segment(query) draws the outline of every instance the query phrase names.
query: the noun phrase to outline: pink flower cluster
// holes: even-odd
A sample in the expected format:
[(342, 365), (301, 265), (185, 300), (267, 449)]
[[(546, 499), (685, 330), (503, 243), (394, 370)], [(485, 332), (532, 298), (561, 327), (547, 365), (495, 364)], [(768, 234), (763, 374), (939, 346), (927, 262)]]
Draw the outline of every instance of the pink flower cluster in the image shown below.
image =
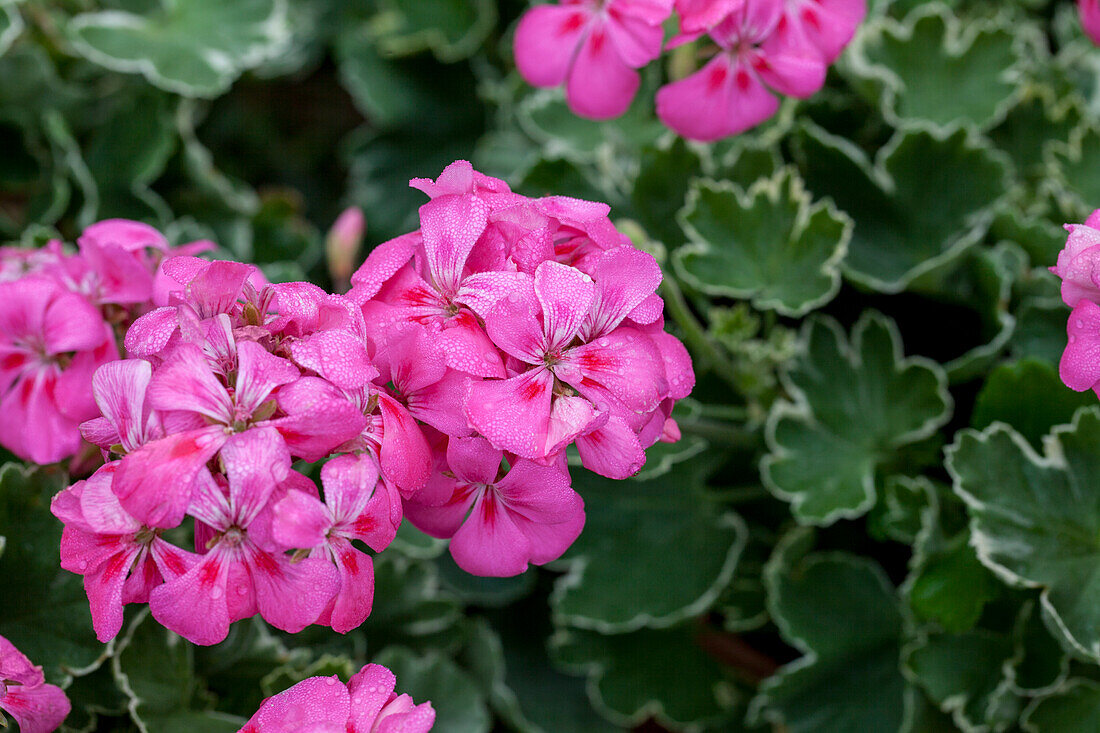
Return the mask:
[(1065, 225), (1069, 234), (1065, 247), (1051, 271), (1062, 280), (1061, 293), (1063, 301), (1073, 309), (1067, 324), (1068, 342), (1060, 363), (1060, 375), (1064, 384), (1077, 391), (1094, 390), (1100, 396), (1100, 210), (1096, 210), (1083, 225)]
[(408, 694), (395, 695), (396, 677), (387, 667), (369, 663), (350, 679), (345, 687), (336, 676), (309, 678), (264, 701), (258, 711), (238, 733), (428, 733), (435, 722), (435, 712), (429, 701), (416, 705)]
[[(62, 690), (56, 686), (45, 683), (41, 667), (34, 665), (6, 639), (0, 635), (0, 709), (15, 718), (21, 733), (48, 733), (57, 729), (70, 712), (70, 702)], [(3, 716), (0, 712), (0, 727), (5, 727)]]
[[(578, 116), (606, 120), (626, 112), (640, 84), (639, 69), (658, 57), (663, 51), (706, 37), (712, 42), (705, 52), (712, 56), (696, 73), (662, 87), (656, 95), (657, 113), (663, 123), (684, 137), (708, 142), (742, 132), (770, 118), (780, 106), (776, 94), (806, 98), (823, 86), (827, 68), (847, 45), (866, 13), (866, 0), (563, 0), (559, 5), (540, 5), (529, 10), (519, 22), (514, 43), (516, 66), (526, 81), (537, 87), (555, 87), (565, 83), (567, 103)], [(662, 24), (676, 11), (679, 17), (680, 33), (665, 44)]]
[[(529, 199), (458, 161), (436, 179), (411, 182), (432, 199), (420, 208), (421, 229), (378, 246), (352, 278), (353, 289), (342, 297), (307, 283), (261, 284), (254, 266), (182, 256), (163, 262), (168, 302), (135, 320), (124, 340), (131, 359), (104, 364), (91, 381), (100, 416), (80, 425), (85, 439), (103, 449), (106, 465), (56, 496), (51, 509), (64, 523), (61, 566), (83, 576), (97, 636), (104, 641), (118, 634), (125, 604), (148, 602), (158, 622), (198, 644), (224, 640), (231, 622), (255, 615), (292, 634), (315, 622), (344, 633), (360, 625), (372, 609), (373, 561), (353, 540), (379, 553), (391, 543), (404, 516), (430, 535), (450, 538), (455, 562), (471, 573), (506, 577), (557, 558), (576, 539), (584, 523), (583, 502), (572, 488), (564, 450), (574, 444), (584, 466), (611, 478), (626, 478), (643, 466), (647, 446), (680, 436), (670, 411), (695, 385), (690, 359), (681, 342), (664, 332), (657, 263), (613, 227), (607, 205), (560, 197)], [(321, 462), (322, 493), (291, 462)], [(193, 531), (194, 552), (168, 541)]]
[(213, 247), (209, 242), (199, 242), (172, 250), (163, 235), (142, 223), (110, 219), (87, 228), (78, 240), (78, 252), (67, 252), (57, 240), (40, 249), (0, 247), (0, 414), (0, 444), (21, 458), (44, 465), (71, 457), (81, 448), (80, 423), (99, 414), (91, 393), (92, 374), (97, 367), (118, 358), (116, 331), (120, 336), (134, 319), (168, 296), (158, 265), (172, 254), (193, 254)]

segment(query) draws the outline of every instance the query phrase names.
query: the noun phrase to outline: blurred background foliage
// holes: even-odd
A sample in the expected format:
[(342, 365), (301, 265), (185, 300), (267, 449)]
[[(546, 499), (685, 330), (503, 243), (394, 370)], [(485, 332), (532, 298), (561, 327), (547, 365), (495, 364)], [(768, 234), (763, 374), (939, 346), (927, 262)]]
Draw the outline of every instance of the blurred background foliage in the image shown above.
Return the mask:
[[(663, 263), (668, 320), (693, 353), (700, 382), (692, 399), (676, 408), (685, 439), (653, 448), (642, 474), (624, 484), (574, 472), (589, 515), (584, 535), (561, 560), (513, 579), (474, 578), (457, 569), (440, 543), (406, 526), (378, 564), (374, 613), (362, 628), (343, 637), (320, 627), (292, 637), (248, 620), (215, 648), (193, 648), (131, 610), (123, 636), (105, 648), (94, 643), (79, 580), (55, 567), (60, 527), (47, 512), (49, 496), (65, 481), (54, 469), (0, 472), (0, 628), (73, 697), (68, 730), (233, 731), (268, 696), (309, 675), (352, 672), (369, 659), (391, 666), (403, 691), (436, 704), (439, 731), (991, 731), (1095, 731), (1100, 698), (1100, 551), (1097, 482), (1060, 512), (1044, 509), (1044, 480), (1012, 496), (1039, 496), (1026, 531), (1003, 526), (990, 465), (1021, 465), (1021, 475), (1040, 470), (1044, 435), (1096, 400), (1069, 393), (1056, 376), (1067, 314), (1048, 271), (1064, 241), (1061, 223), (1082, 221), (1100, 201), (1100, 53), (1081, 33), (1072, 1), (1050, 0), (873, 0), (865, 26), (815, 98), (785, 102), (778, 117), (751, 133), (706, 147), (677, 140), (654, 119), (651, 93), (670, 71), (652, 64), (634, 106), (620, 119), (598, 125), (570, 115), (558, 91), (528, 89), (514, 72), (510, 42), (524, 0), (0, 0), (0, 239), (35, 246), (111, 216), (141, 219), (162, 228), (174, 242), (213, 238), (224, 256), (258, 263), (272, 279), (327, 282), (322, 234), (346, 205), (364, 209), (369, 247), (414, 227), (422, 195), (406, 185), (463, 157), (529, 195), (556, 193), (609, 202), (620, 226)], [(1046, 574), (996, 555), (1012, 538), (1056, 568)], [(1096, 430), (1081, 420), (1065, 436), (1071, 448)], [(993, 437), (955, 434), (1006, 422)], [(943, 447), (960, 443), (945, 466)]]

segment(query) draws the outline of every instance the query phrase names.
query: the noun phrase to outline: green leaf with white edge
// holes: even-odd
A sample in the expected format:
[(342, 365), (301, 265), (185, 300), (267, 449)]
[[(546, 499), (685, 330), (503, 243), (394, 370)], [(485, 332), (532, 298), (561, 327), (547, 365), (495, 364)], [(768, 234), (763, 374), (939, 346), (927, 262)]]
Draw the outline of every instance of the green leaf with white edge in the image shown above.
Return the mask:
[(906, 704), (906, 719), (901, 729), (901, 733), (959, 733), (959, 729), (954, 723), (951, 716), (941, 711), (937, 705), (930, 701), (924, 693), (917, 687), (910, 685), (907, 691)]
[(515, 693), (519, 707), (518, 711), (509, 704), (502, 706), (503, 700), (494, 700), (494, 709), (508, 724), (521, 733), (554, 733), (559, 730), (580, 733), (609, 733), (621, 729), (612, 725), (594, 710), (587, 693), (585, 679), (557, 671), (551, 664), (547, 648), (547, 642), (552, 630), (546, 607), (545, 595), (526, 599), (493, 615), (493, 627), (500, 634), (506, 686)]
[(165, 201), (149, 187), (163, 174), (167, 163), (179, 145), (171, 103), (167, 94), (154, 90), (133, 97), (118, 107), (107, 121), (93, 133), (86, 152), (86, 163), (99, 191), (98, 219), (124, 218), (165, 222), (173, 217)]
[(788, 167), (772, 178), (759, 181), (745, 192), (733, 185), (707, 181), (693, 185), (678, 217), (691, 244), (676, 250), (673, 260), (678, 274), (688, 285), (709, 295), (752, 300), (754, 307), (776, 311), (784, 316), (799, 317), (833, 299), (840, 286), (840, 262), (844, 258), (853, 222), (830, 203), (813, 203), (794, 170)]
[(624, 483), (603, 478), (584, 470), (574, 471), (574, 488), (584, 499), (587, 519), (583, 533), (559, 561), (571, 570), (556, 581), (550, 604), (556, 622), (607, 633), (619, 633), (645, 627), (666, 627), (709, 609), (732, 576), (747, 536), (743, 520), (735, 514), (721, 511), (703, 493), (701, 481), (692, 475), (690, 468), (674, 476), (670, 473), (652, 480)]
[(881, 540), (889, 539), (905, 544), (915, 544), (925, 523), (925, 516), (931, 502), (936, 501), (936, 488), (925, 476), (912, 477), (895, 475), (885, 478), (878, 500), (868, 515), (868, 532), (871, 536)]
[(685, 240), (683, 230), (677, 225), (676, 212), (683, 207), (685, 193), (694, 179), (703, 174), (703, 160), (697, 148), (677, 136), (666, 144), (642, 149), (638, 175), (634, 178), (631, 193), (631, 202), (634, 215), (650, 236), (661, 242), (670, 250), (680, 246)]
[(983, 629), (975, 629), (961, 634), (932, 633), (924, 636), (908, 646), (903, 653), (903, 672), (918, 685), (946, 712), (950, 713), (958, 727), (970, 733), (985, 733), (991, 730), (1001, 730), (1018, 717), (1020, 706), (1019, 700), (1011, 690), (1011, 681), (1006, 672), (1017, 653), (1012, 637)]
[(694, 624), (666, 629), (644, 629), (625, 634), (606, 635), (572, 628), (560, 629), (550, 640), (551, 655), (560, 668), (589, 675), (589, 697), (598, 711), (615, 724), (628, 727), (637, 726), (651, 717), (672, 730), (728, 721), (738, 697), (735, 689), (717, 662), (700, 644)]
[(112, 669), (117, 683), (128, 699), (128, 709), (132, 720), (142, 733), (173, 733), (194, 730), (233, 733), (245, 723), (244, 719), (211, 711), (192, 709), (192, 703), (199, 684), (194, 675), (194, 647), (182, 638), (164, 629), (144, 609), (130, 624), (119, 641), (117, 651), (112, 660)]
[(403, 521), (398, 530), (394, 540), (391, 545), (395, 550), (413, 559), (433, 559), (443, 554), (446, 550), (448, 545), (447, 541), (432, 537), (418, 529), (408, 521)]
[(759, 139), (754, 139), (738, 136), (730, 140), (731, 147), (722, 157), (713, 177), (722, 180), (728, 180), (744, 189), (749, 188), (759, 180), (774, 177), (782, 168), (783, 160), (775, 144), (771, 144)]
[(1067, 344), (1066, 327), (1068, 312), (1063, 302), (1059, 299), (1037, 298), (1028, 298), (1023, 300), (1017, 311), (1017, 328), (1011, 343), (1012, 353), (1021, 358), (1031, 358), (1043, 361), (1053, 366), (1057, 365)]
[(210, 691), (217, 699), (217, 707), (224, 711), (249, 716), (257, 709), (263, 700), (262, 680), (275, 669), (282, 667), (303, 669), (309, 664), (310, 652), (305, 649), (288, 649), (258, 616), (231, 625), (228, 637), (217, 645), (195, 648), (195, 664)]
[(565, 158), (544, 158), (533, 163), (517, 180), (512, 190), (533, 197), (539, 197), (553, 195), (563, 195), (593, 201), (604, 201), (609, 198), (609, 192), (602, 189), (591, 173), (589, 167), (579, 165)]
[(453, 641), (459, 631), (455, 628), (462, 614), (462, 607), (452, 593), (441, 588), (437, 570), (432, 563), (421, 561), (413, 561), (394, 553), (385, 553), (375, 558), (375, 599), (371, 614), (358, 630), (366, 635), (368, 646), (395, 643), (411, 646), (443, 646)]
[(1077, 678), (1071, 680), (1052, 695), (1036, 699), (1025, 712), (1021, 722), (1023, 730), (1029, 733), (1092, 733), (1100, 728), (1100, 682), (1091, 679)]
[(390, 668), (397, 678), (396, 694), (410, 694), (416, 704), (430, 700), (437, 716), (432, 733), (488, 733), (492, 722), (484, 696), (473, 679), (451, 660), (434, 651), (421, 656), (404, 647), (389, 646), (370, 661)]
[(1008, 189), (1008, 163), (1006, 157), (966, 128), (938, 131), (912, 126), (899, 130), (872, 163), (852, 143), (805, 122), (793, 135), (796, 159), (808, 189), (817, 197), (829, 197), (856, 222), (843, 268), (847, 278), (876, 290), (893, 294), (904, 289), (915, 277), (955, 258), (982, 238), (992, 217), (990, 208)]
[(1088, 658), (1100, 660), (1100, 414), (1095, 410), (1079, 410), (1071, 426), (1056, 427), (1045, 442), (1045, 454), (1039, 455), (1017, 431), (999, 422), (980, 433), (970, 430), (962, 431), (947, 452), (946, 466), (954, 480), (954, 490), (968, 504), (974, 545), (981, 561), (1010, 585), (1043, 589), (1041, 600), (1048, 622), (1071, 647)]
[(1051, 145), (1048, 157), (1050, 161), (1053, 180), (1052, 190), (1062, 209), (1073, 217), (1075, 221), (1084, 221), (1096, 207), (1100, 196), (1100, 127), (1086, 123), (1075, 129), (1068, 139)]
[(369, 23), (381, 54), (388, 57), (404, 56), (429, 49), (441, 62), (451, 63), (473, 55), (495, 27), (497, 19), (496, 4), (491, 0), (420, 0), (411, 3), (394, 0), (381, 0), (379, 12)]
[(1053, 143), (1067, 139), (1085, 116), (1084, 101), (1078, 96), (1060, 96), (1051, 86), (1033, 84), (1025, 87), (1021, 97), (1009, 111), (1004, 120), (987, 134), (999, 149), (1007, 153), (1014, 163), (1018, 173), (1030, 181), (1039, 181), (1047, 176), (1047, 156)]
[(802, 657), (784, 666), (763, 682), (750, 707), (749, 722), (772, 722), (790, 733), (896, 733), (905, 719), (906, 683), (898, 668), (903, 620), (894, 589), (880, 567), (870, 560), (843, 553), (807, 553), (813, 542), (813, 532), (800, 527), (780, 541), (764, 572), (770, 611), (784, 639), (803, 653)]
[(1036, 267), (1046, 267), (1056, 262), (1058, 253), (1064, 248), (1067, 237), (1065, 230), (1042, 216), (1029, 215), (1016, 206), (1004, 203), (996, 208), (995, 215), (989, 230), (989, 238), (994, 241), (1013, 243), (1022, 249), (1028, 256), (1032, 265)]
[(904, 357), (900, 336), (894, 323), (878, 313), (868, 312), (855, 324), (850, 341), (833, 319), (818, 317), (809, 318), (803, 330), (804, 352), (783, 379), (795, 402), (780, 400), (774, 405), (767, 421), (766, 437), (770, 452), (761, 462), (762, 481), (774, 495), (789, 502), (796, 519), (805, 524), (830, 525), (839, 519), (860, 516), (875, 504), (880, 469), (898, 457), (898, 449), (928, 437), (949, 419), (953, 404), (943, 371), (936, 363), (919, 357)]
[(910, 285), (910, 289), (945, 303), (975, 311), (980, 324), (978, 336), (981, 342), (943, 364), (950, 381), (954, 383), (966, 382), (981, 376), (991, 367), (1006, 348), (1015, 329), (1016, 321), (1008, 309), (1013, 283), (1021, 278), (1027, 267), (1027, 255), (1013, 243), (1003, 242), (992, 248), (973, 248), (962, 256), (915, 279)]
[(1097, 399), (1091, 392), (1077, 393), (1065, 386), (1052, 365), (1036, 359), (1025, 359), (998, 366), (988, 377), (977, 397), (971, 419), (971, 427), (981, 430), (998, 421), (1009, 424), (1032, 444), (1036, 450), (1041, 450), (1044, 436), (1056, 425), (1069, 423), (1079, 408), (1094, 405)]
[(21, 0), (0, 0), (0, 56), (7, 51), (24, 30), (25, 24), (17, 6)]
[(977, 623), (986, 604), (1000, 593), (1001, 585), (979, 561), (972, 547), (968, 544), (969, 534), (965, 531), (946, 539), (934, 534), (932, 539), (922, 539), (914, 556), (915, 565), (906, 583), (906, 594), (915, 614), (921, 619), (935, 622), (947, 630), (958, 633), (966, 632)]
[(873, 22), (859, 34), (847, 59), (854, 73), (880, 90), (883, 114), (894, 127), (915, 121), (942, 126), (965, 124), (985, 129), (1002, 120), (1015, 100), (1021, 83), (1020, 57), (1026, 50), (1023, 38), (1036, 35), (1033, 29), (1014, 24), (1005, 16), (987, 20), (968, 19), (965, 24), (941, 2), (919, 4), (901, 23), (888, 19)]
[(594, 121), (578, 117), (568, 108), (561, 90), (540, 90), (531, 93), (520, 102), (516, 111), (521, 128), (531, 137), (542, 145), (547, 156), (562, 157), (582, 163), (610, 157), (615, 149), (626, 149), (632, 151), (636, 148), (654, 144), (667, 131), (657, 119), (654, 113), (652, 93), (646, 94), (644, 88), (636, 96), (630, 108), (620, 117), (605, 121)]
[(1022, 609), (1015, 633), (1018, 650), (1012, 666), (1012, 686), (1017, 693), (1025, 695), (1039, 695), (1052, 693), (1063, 684), (1068, 677), (1070, 668), (1069, 657), (1044, 623), (1039, 605), (1029, 601)]
[(309, 664), (287, 664), (272, 669), (262, 678), (260, 686), (265, 697), (269, 697), (280, 693), (308, 678), (320, 676), (330, 677), (334, 675), (345, 681), (360, 670), (347, 656), (335, 655), (325, 653)]
[(10, 462), (0, 469), (0, 534), (6, 538), (5, 549), (0, 559), (0, 578), (10, 591), (0, 596), (0, 633), (44, 670), (48, 682), (63, 684), (70, 676), (84, 674), (96, 668), (110, 652), (110, 647), (98, 642), (93, 631), (88, 603), (80, 576), (61, 569), (57, 555), (63, 525), (48, 511), (52, 497), (66, 485), (65, 476), (55, 469), (30, 469)]
[(474, 575), (460, 568), (454, 561), (450, 554), (443, 554), (435, 561), (442, 587), (456, 596), (464, 603), (489, 608), (498, 608), (505, 607), (532, 592), (537, 581), (537, 571), (530, 569), (518, 575), (507, 577), (490, 577)]
[(503, 647), (499, 636), (483, 617), (467, 621), (468, 639), (456, 659), (470, 675), (485, 696), (495, 714), (519, 728), (531, 725), (524, 720), (516, 694), (506, 683), (506, 672)]
[(280, 53), (288, 44), (290, 37), (285, 0), (163, 0), (161, 8), (147, 15), (139, 15), (119, 10), (109, 10), (78, 15), (69, 23), (68, 34), (75, 50), (91, 61), (114, 71), (141, 74), (154, 86), (188, 97), (215, 97), (226, 91), (241, 73)]
[(743, 632), (759, 628), (768, 622), (767, 592), (763, 582), (763, 571), (770, 552), (776, 541), (775, 533), (759, 525), (750, 525), (749, 538), (738, 564), (735, 574), (715, 605), (715, 610), (722, 615), (724, 630), (732, 632)]

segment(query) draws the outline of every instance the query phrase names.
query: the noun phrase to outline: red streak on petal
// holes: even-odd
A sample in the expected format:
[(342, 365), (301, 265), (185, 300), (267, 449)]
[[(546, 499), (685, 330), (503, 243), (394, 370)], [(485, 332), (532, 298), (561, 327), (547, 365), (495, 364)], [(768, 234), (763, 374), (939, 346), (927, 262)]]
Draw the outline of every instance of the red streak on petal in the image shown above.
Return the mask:
[(723, 86), (728, 76), (728, 70), (725, 66), (717, 65), (710, 72), (707, 81), (707, 90), (709, 94), (715, 92)]
[(576, 12), (568, 17), (559, 27), (558, 33), (563, 36), (571, 34), (583, 26), (585, 22), (585, 14), (581, 12)]
[(606, 39), (604, 32), (601, 28), (600, 30), (593, 31), (592, 36), (592, 50), (593, 54), (597, 54), (601, 51)]
[(497, 510), (494, 492), (488, 491), (484, 499), (482, 506), (482, 511), (485, 522), (490, 525), (494, 524), (496, 520)]
[(26, 362), (26, 358), (23, 354), (13, 353), (4, 357), (0, 362), (0, 369), (8, 370), (9, 369), (13, 369), (22, 365)]
[(377, 526), (377, 522), (374, 517), (365, 514), (358, 517), (354, 522), (352, 528), (352, 532), (355, 534), (367, 534), (374, 530)]
[(751, 87), (751, 79), (747, 71), (743, 69), (739, 69), (736, 75), (736, 83), (743, 93)]
[(217, 563), (213, 562), (206, 562), (203, 566), (199, 574), (199, 586), (207, 589), (211, 588), (217, 580), (219, 573), (219, 569)]
[(96, 543), (99, 547), (117, 546), (121, 544), (122, 537), (119, 535), (97, 535), (95, 539)]
[(820, 19), (818, 18), (817, 13), (812, 9), (807, 7), (802, 9), (801, 15), (803, 23), (815, 30), (820, 31), (821, 29)]
[(359, 570), (358, 563), (357, 552), (351, 548), (347, 548), (341, 553), (341, 558), (348, 572), (352, 574), (357, 574)]
[(103, 577), (104, 581), (109, 581), (125, 570), (127, 563), (127, 558), (125, 553), (117, 553), (110, 558), (105, 567), (103, 573)]
[(172, 551), (161, 553), (161, 559), (166, 568), (172, 573), (176, 575), (182, 575), (186, 570), (186, 566), (178, 555)]
[(447, 506), (451, 506), (467, 502), (472, 493), (476, 490), (477, 486), (474, 484), (464, 484), (456, 487), (451, 498), (447, 501)]
[(177, 442), (172, 448), (167, 460), (173, 460), (192, 455), (199, 450), (198, 442), (193, 438), (187, 438)]
[(536, 400), (542, 393), (544, 391), (538, 381), (534, 379), (529, 379), (523, 386), (520, 391), (520, 398), (528, 402)]
[(256, 567), (267, 575), (281, 577), (282, 575), (282, 570), (276, 561), (268, 552), (257, 552), (254, 558)]

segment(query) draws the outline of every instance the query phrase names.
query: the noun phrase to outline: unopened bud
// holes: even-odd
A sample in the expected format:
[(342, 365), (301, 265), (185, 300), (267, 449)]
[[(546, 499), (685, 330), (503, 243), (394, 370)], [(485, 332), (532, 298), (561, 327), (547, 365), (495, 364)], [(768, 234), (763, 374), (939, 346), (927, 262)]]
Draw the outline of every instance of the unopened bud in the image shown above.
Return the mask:
[(362, 210), (353, 205), (341, 213), (328, 233), (326, 241), (326, 255), (329, 273), (337, 290), (343, 293), (350, 285), (350, 279), (353, 272), (366, 228), (366, 221)]

